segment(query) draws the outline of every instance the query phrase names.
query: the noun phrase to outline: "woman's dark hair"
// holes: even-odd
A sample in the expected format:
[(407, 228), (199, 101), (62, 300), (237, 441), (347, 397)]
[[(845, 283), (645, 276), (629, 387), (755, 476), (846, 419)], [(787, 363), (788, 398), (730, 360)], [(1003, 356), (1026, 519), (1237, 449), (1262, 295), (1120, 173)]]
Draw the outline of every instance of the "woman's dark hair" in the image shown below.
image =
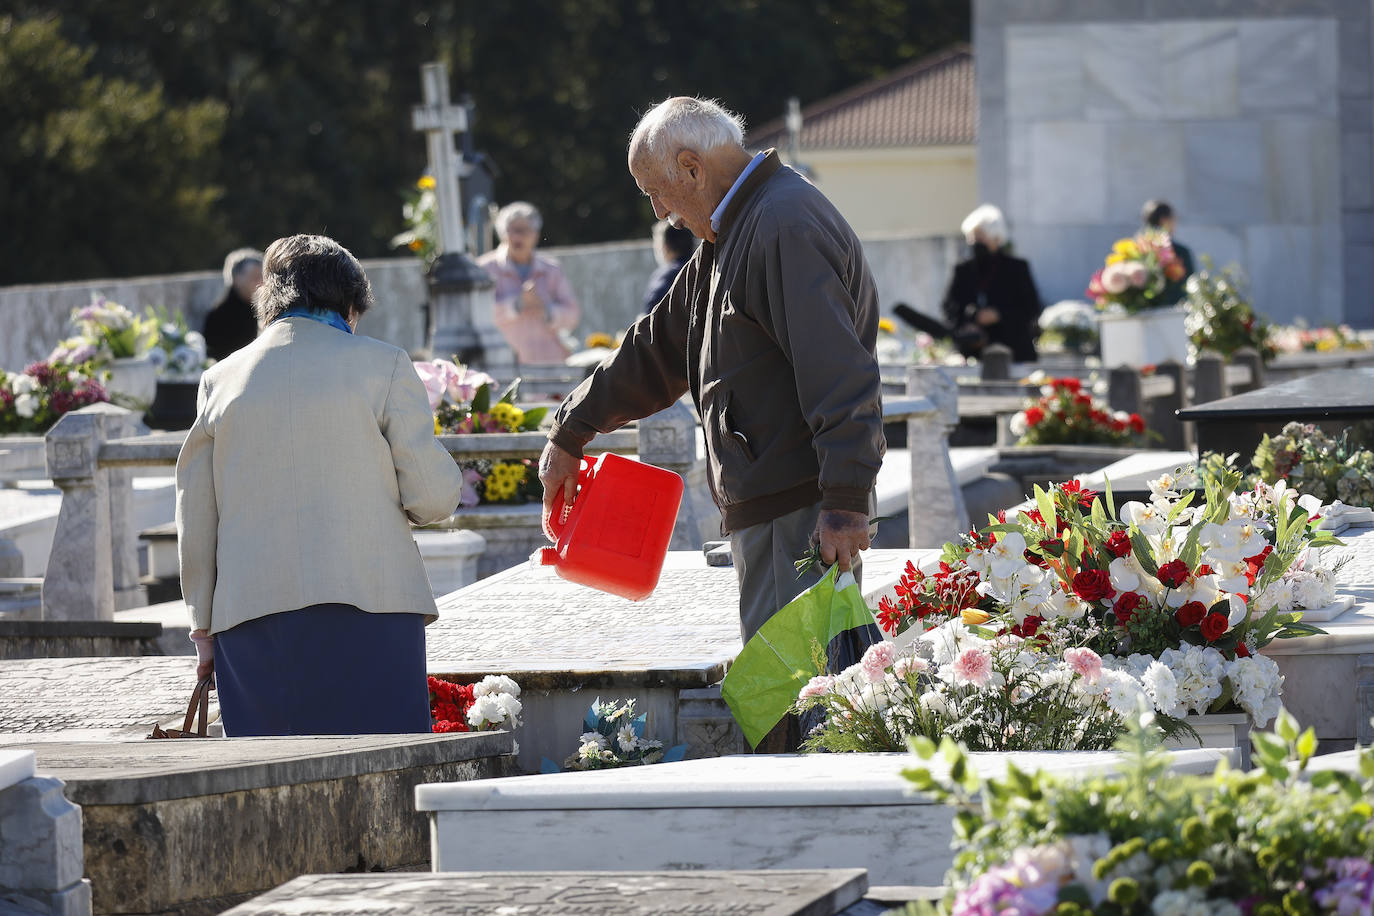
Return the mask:
[(1164, 221), (1174, 216), (1174, 211), (1170, 204), (1162, 200), (1151, 200), (1146, 202), (1142, 209), (1142, 220), (1148, 227), (1159, 228)]
[(318, 312), (335, 312), (347, 320), (352, 311), (361, 315), (371, 307), (373, 300), (370, 284), (360, 264), (352, 254), (333, 240), (323, 236), (301, 234), (279, 239), (269, 246), (264, 254), (262, 284), (254, 295), (254, 308), (260, 321), (265, 325), (275, 320), (288, 310), (299, 307)]

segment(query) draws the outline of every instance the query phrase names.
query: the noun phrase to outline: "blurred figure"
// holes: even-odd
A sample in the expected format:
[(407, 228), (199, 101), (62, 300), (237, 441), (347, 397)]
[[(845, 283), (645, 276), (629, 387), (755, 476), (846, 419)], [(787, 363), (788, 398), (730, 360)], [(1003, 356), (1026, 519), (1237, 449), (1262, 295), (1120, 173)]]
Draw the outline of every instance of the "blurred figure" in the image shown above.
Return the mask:
[(1169, 280), (1157, 301), (1163, 305), (1174, 305), (1186, 298), (1186, 280), (1195, 272), (1195, 262), (1190, 249), (1178, 242), (1174, 235), (1176, 224), (1176, 213), (1168, 202), (1161, 200), (1150, 200), (1144, 204), (1141, 215), (1142, 221), (1147, 231), (1159, 232), (1169, 236), (1174, 252), (1184, 269), (1183, 274), (1176, 279)]
[(695, 238), (689, 229), (675, 227), (664, 221), (658, 221), (653, 228), (654, 254), (659, 266), (648, 281), (640, 313), (647, 313), (667, 294), (678, 274), (686, 265), (696, 248)]
[(535, 252), (542, 224), (540, 213), (531, 203), (517, 202), (504, 206), (497, 214), (495, 227), (501, 243), (496, 249), (481, 256), (476, 262), (485, 269), (495, 283), (494, 323), (503, 333), (521, 364), (561, 364), (570, 353), (558, 332), (570, 332), (579, 324), (580, 308), (558, 263)]
[(206, 317), (203, 326), (207, 358), (214, 360), (220, 360), (252, 342), (258, 334), (258, 322), (252, 306), (252, 297), (263, 281), (263, 252), (253, 248), (240, 248), (228, 254), (223, 265), (223, 277), (226, 289), (223, 295)]
[(954, 333), (955, 342), (963, 356), (977, 356), (987, 344), (998, 343), (1008, 346), (1017, 362), (1034, 362), (1037, 358), (1035, 343), (1037, 321), (1042, 305), (1027, 262), (1008, 253), (1006, 223), (998, 207), (985, 204), (974, 210), (962, 223), (961, 229), (971, 249), (971, 257), (956, 266), (943, 303), (943, 312)]

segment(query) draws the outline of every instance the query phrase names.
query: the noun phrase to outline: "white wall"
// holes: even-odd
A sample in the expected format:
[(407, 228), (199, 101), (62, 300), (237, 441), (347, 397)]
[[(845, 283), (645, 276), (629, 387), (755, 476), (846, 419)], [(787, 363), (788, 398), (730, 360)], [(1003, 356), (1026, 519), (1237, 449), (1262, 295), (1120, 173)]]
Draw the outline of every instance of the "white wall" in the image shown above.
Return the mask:
[(957, 233), (961, 221), (978, 204), (976, 150), (972, 145), (871, 150), (825, 150), (802, 152), (801, 161), (813, 170), (812, 180), (829, 198), (861, 236), (898, 232), (916, 235), (943, 235)]
[[(146, 306), (162, 305), (185, 314), (190, 325), (196, 329), (222, 292), (222, 279), (217, 271), (174, 275), (0, 288), (0, 367), (15, 370), (47, 355), (58, 340), (68, 335), (67, 318), (73, 309), (86, 305), (94, 291), (140, 312)], [(561, 263), (583, 308), (578, 337), (599, 331), (615, 334), (637, 318), (644, 287), (655, 266), (648, 240), (542, 249)], [(960, 241), (952, 236), (925, 236), (910, 232), (863, 235), (866, 255), (874, 272), (884, 310), (900, 300), (935, 316), (952, 265), (959, 255)], [(377, 303), (363, 319), (360, 331), (413, 351), (423, 345), (423, 305), (428, 295), (420, 262), (413, 258), (363, 260)]]

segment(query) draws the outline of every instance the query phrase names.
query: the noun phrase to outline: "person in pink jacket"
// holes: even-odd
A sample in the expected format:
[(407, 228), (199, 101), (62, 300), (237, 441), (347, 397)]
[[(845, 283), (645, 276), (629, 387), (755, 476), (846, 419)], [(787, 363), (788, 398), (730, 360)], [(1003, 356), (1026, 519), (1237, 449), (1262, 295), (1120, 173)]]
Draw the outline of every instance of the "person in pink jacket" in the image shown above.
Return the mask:
[(518, 362), (526, 364), (562, 364), (570, 352), (560, 337), (559, 331), (571, 332), (579, 323), (580, 309), (566, 278), (557, 262), (534, 252), (543, 222), (539, 211), (527, 202), (514, 202), (502, 208), (496, 217), (496, 229), (501, 243), (496, 249), (481, 256), (478, 261), (495, 283), (494, 321), (515, 352)]

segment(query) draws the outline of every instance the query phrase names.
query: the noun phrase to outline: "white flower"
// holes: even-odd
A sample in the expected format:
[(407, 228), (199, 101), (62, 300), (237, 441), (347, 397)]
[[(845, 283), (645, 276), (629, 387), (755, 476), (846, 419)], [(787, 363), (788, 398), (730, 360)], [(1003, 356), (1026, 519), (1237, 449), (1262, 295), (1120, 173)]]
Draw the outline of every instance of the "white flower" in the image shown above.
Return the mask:
[(1254, 719), (1256, 726), (1262, 728), (1276, 716), (1281, 706), (1281, 691), (1283, 680), (1276, 663), (1265, 655), (1255, 655), (1245, 658), (1238, 658), (1228, 664), (1227, 673), (1235, 700)]
[(38, 391), (41, 386), (39, 382), (36, 378), (25, 373), (20, 373), (11, 377), (10, 386), (11, 391), (16, 397)]
[(1139, 681), (1125, 672), (1111, 669), (1104, 669), (1099, 679), (1099, 684), (1103, 685), (1108, 707), (1119, 716), (1127, 717), (1149, 702), (1149, 698)]
[[(486, 726), (498, 726), (513, 718), (508, 705), (502, 701), (502, 695), (489, 694), (477, 698), (468, 712), (467, 717), (469, 725), (475, 729), (480, 729)], [(512, 721), (510, 727), (514, 727), (516, 723)], [(505, 695), (508, 699), (513, 700), (509, 695)], [(518, 713), (518, 704), (514, 710)]]
[(996, 577), (1005, 577), (1013, 575), (1028, 565), (1024, 556), (1027, 546), (1024, 538), (1019, 532), (1004, 532), (995, 544), (985, 550), (991, 574)]
[(1142, 683), (1150, 697), (1156, 710), (1167, 715), (1174, 715), (1178, 705), (1178, 687), (1172, 671), (1162, 663), (1156, 660), (1149, 665), (1142, 678)]
[(1121, 519), (1147, 536), (1157, 536), (1163, 533), (1166, 527), (1167, 511), (1161, 511), (1159, 507), (1153, 504), (1148, 505), (1137, 501), (1131, 501), (1126, 503), (1121, 507), (1120, 514)]
[(1024, 411), (1013, 414), (1009, 422), (1009, 430), (1010, 434), (1018, 439), (1026, 435), (1029, 429), (1029, 423)]
[(26, 418), (32, 418), (36, 413), (40, 403), (38, 397), (33, 394), (25, 393), (17, 396), (14, 401), (14, 408), (20, 417)]
[(1125, 556), (1113, 559), (1109, 565), (1109, 572), (1111, 584), (1117, 591), (1122, 592), (1136, 591), (1140, 585), (1141, 578), (1144, 574), (1139, 564), (1133, 555), (1129, 554)]
[(930, 713), (940, 717), (948, 717), (950, 713), (950, 708), (946, 697), (941, 690), (932, 690), (921, 695), (919, 702), (922, 707)]
[(507, 693), (489, 695), (494, 697), (505, 713), (507, 720), (512, 728), (518, 727), (521, 723), (520, 716), (522, 709), (522, 704), (516, 697)]
[(493, 693), (504, 693), (519, 697), (520, 690), (515, 680), (503, 675), (489, 675), (482, 678), (478, 683), (474, 685), (473, 692), (474, 697), (480, 697)]
[(1329, 576), (1325, 578), (1314, 575), (1306, 576), (1298, 580), (1293, 590), (1293, 605), (1306, 609), (1314, 609), (1321, 608), (1335, 601), (1335, 596), (1334, 582)]
[(625, 724), (616, 732), (616, 741), (622, 752), (627, 753), (634, 751), (638, 745), (638, 738), (632, 724)]
[(1232, 559), (1228, 557), (1220, 559), (1214, 558), (1212, 565), (1216, 587), (1232, 594), (1247, 594), (1249, 587), (1248, 574), (1249, 568), (1244, 559)]
[(1194, 575), (1182, 583), (1178, 588), (1169, 590), (1164, 602), (1170, 607), (1176, 609), (1191, 601), (1198, 601), (1209, 607), (1218, 599), (1218, 587), (1220, 583), (1215, 575), (1198, 576)]
[(1159, 661), (1171, 669), (1177, 683), (1179, 704), (1186, 710), (1200, 714), (1206, 713), (1212, 702), (1221, 696), (1227, 669), (1225, 658), (1213, 647), (1200, 648), (1193, 646), (1185, 646), (1178, 649), (1166, 649), (1160, 654)]
[(605, 736), (598, 732), (592, 731), (583, 733), (580, 737), (580, 744), (585, 745), (591, 744), (595, 746), (598, 751), (606, 747), (606, 740)]

